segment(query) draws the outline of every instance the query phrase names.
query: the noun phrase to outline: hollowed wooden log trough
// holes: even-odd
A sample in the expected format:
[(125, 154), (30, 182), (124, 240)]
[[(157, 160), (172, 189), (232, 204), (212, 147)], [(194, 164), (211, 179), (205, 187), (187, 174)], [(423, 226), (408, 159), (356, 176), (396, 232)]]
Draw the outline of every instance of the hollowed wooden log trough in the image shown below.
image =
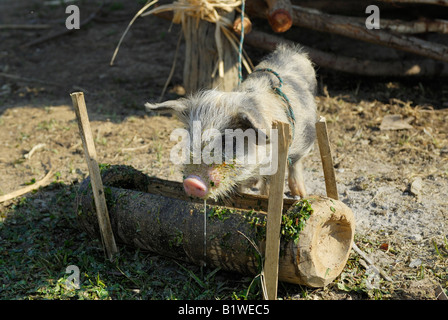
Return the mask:
[[(102, 170), (102, 176), (109, 215), (116, 241), (177, 259), (201, 265), (205, 262), (207, 266), (254, 275), (260, 273), (265, 244), (267, 198), (253, 195), (238, 196), (225, 202), (207, 201), (207, 234), (204, 242), (204, 206), (203, 202), (196, 202), (185, 195), (181, 183), (152, 178), (128, 166), (111, 166)], [(311, 196), (305, 201), (284, 200), (284, 209), (281, 230), (281, 242), (278, 278), (282, 281), (314, 287), (322, 287), (333, 281), (341, 272), (347, 261), (353, 242), (355, 225), (352, 211), (342, 202), (319, 196)], [(81, 225), (91, 237), (99, 237), (99, 230), (89, 177), (80, 184), (77, 201), (77, 212)], [(204, 243), (206, 247), (204, 256)]]

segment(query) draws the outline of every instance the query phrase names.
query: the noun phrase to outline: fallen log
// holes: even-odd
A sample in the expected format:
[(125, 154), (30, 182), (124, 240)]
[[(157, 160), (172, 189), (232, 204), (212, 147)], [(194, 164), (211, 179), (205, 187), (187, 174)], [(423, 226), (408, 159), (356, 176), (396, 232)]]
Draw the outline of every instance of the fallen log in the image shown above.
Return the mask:
[[(206, 255), (204, 258), (204, 240), (203, 225), (204, 207), (202, 203), (174, 197), (175, 191), (182, 184), (149, 177), (131, 167), (123, 166), (112, 166), (102, 171), (102, 177), (112, 228), (118, 243), (122, 243), (187, 262), (214, 267), (220, 267), (225, 270), (255, 275), (260, 273), (263, 259), (260, 253), (265, 250), (266, 216), (265, 211), (214, 205), (207, 205), (206, 213), (207, 217)], [(353, 214), (347, 206), (339, 201), (323, 197), (313, 196), (304, 201), (290, 202), (283, 203), (286, 211), (282, 218), (279, 269), (279, 280), (314, 287), (323, 287), (339, 276), (347, 261), (353, 242), (355, 224)], [(77, 211), (80, 224), (87, 233), (93, 237), (97, 237), (99, 232), (89, 177), (80, 184), (77, 201)], [(147, 191), (166, 189), (168, 184), (172, 190), (170, 197)]]
[(381, 30), (368, 30), (363, 23), (359, 23), (354, 19), (347, 17), (334, 15), (330, 15), (320, 12), (314, 12), (306, 8), (295, 6), (293, 8), (293, 20), (295, 25), (299, 25), (311, 28), (320, 31), (333, 33), (352, 38), (393, 48), (434, 59), (442, 61), (448, 62), (448, 47), (442, 44), (434, 43), (411, 36), (393, 33)]
[[(368, 76), (395, 76), (399, 77), (420, 76), (448, 76), (448, 63), (431, 59), (413, 60), (405, 60), (385, 62), (370, 60), (362, 60), (355, 58), (342, 56), (301, 45), (308, 53), (313, 62), (322, 67), (353, 74)], [(269, 51), (273, 51), (280, 42), (294, 42), (281, 37), (254, 30), (245, 36), (245, 42), (251, 46)], [(163, 12), (155, 15), (166, 20), (172, 20), (172, 12)], [(249, 2), (248, 5), (255, 5), (257, 2)]]
[(378, 0), (378, 1), (382, 2), (395, 3), (393, 4), (400, 3), (408, 3), (426, 4), (433, 5), (448, 6), (448, 1), (444, 0)]
[[(407, 34), (437, 33), (446, 34), (448, 33), (448, 21), (439, 19), (429, 20), (431, 19), (421, 18), (419, 20), (411, 21), (390, 20), (386, 19), (381, 19), (381, 29), (385, 30), (389, 30), (393, 32)], [(360, 23), (362, 23), (366, 20), (363, 18), (352, 18)]]
[[(409, 34), (416, 34), (433, 33), (448, 34), (448, 21), (446, 20), (436, 19), (421, 18), (411, 21), (403, 21), (395, 19), (381, 19), (380, 26), (381, 29), (391, 31), (396, 33)], [(360, 24), (365, 24), (365, 17), (350, 17), (351, 20)]]
[[(363, 23), (359, 23), (356, 18), (347, 17), (338, 15), (332, 15), (313, 9), (292, 5), (292, 11), (293, 25), (304, 27), (323, 32), (332, 33), (363, 41), (390, 47), (437, 60), (448, 62), (448, 47), (444, 45), (427, 41), (414, 37), (375, 29), (371, 30), (367, 29)], [(248, 4), (246, 11), (249, 16), (252, 15), (263, 19), (266, 15), (267, 8), (263, 1), (259, 0), (250, 0)]]
[[(296, 0), (293, 2), (298, 3), (302, 6), (313, 8), (334, 13), (340, 13), (352, 15), (361, 13), (364, 13), (365, 8), (369, 5), (377, 5), (381, 8), (381, 12), (398, 12), (403, 13), (403, 8), (416, 8), (420, 9), (426, 7), (434, 7), (429, 9), (437, 9), (444, 6), (448, 6), (448, 0), (369, 0), (345, 0), (341, 1), (323, 0)], [(437, 12), (434, 10), (430, 10), (430, 12)]]
[[(424, 76), (448, 76), (448, 63), (430, 59), (396, 61), (384, 62), (368, 60), (362, 60), (350, 57), (340, 56), (302, 45), (300, 46), (306, 51), (313, 62), (321, 67), (327, 68), (348, 73), (366, 76), (394, 76), (401, 77)], [(273, 50), (281, 43), (293, 43), (292, 41), (273, 35), (257, 31), (253, 31), (245, 37), (245, 41), (248, 45), (269, 51)]]

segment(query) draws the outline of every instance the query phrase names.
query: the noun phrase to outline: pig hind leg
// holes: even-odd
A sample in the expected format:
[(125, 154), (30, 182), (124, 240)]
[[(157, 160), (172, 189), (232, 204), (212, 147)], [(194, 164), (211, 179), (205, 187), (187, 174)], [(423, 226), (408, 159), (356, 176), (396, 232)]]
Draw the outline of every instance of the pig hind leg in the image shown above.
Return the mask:
[(295, 196), (305, 197), (307, 194), (303, 178), (303, 169), (302, 158), (294, 163), (288, 165), (288, 184), (292, 195)]
[(261, 195), (265, 195), (268, 196), (269, 194), (270, 184), (269, 177), (264, 177), (260, 178), (259, 186), (259, 190)]

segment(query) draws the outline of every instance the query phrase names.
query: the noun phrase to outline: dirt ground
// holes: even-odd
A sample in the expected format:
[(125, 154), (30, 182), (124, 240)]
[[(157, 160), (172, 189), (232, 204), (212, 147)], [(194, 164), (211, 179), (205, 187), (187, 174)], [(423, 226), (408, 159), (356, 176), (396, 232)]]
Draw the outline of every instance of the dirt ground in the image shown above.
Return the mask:
[[(172, 143), (169, 139), (171, 131), (181, 125), (175, 118), (144, 113), (144, 101), (158, 99), (170, 71), (180, 27), (155, 17), (147, 17), (136, 21), (123, 43), (114, 66), (108, 66), (115, 47), (130, 18), (142, 5), (137, 2), (107, 2), (98, 18), (74, 32), (29, 47), (20, 47), (63, 26), (66, 16), (63, 6), (44, 6), (41, 1), (6, 0), (0, 4), (0, 24), (52, 24), (51, 29), (20, 30), (16, 29), (0, 30), (0, 197), (43, 178), (51, 168), (55, 172), (53, 180), (75, 185), (84, 179), (88, 172), (69, 92), (84, 91), (99, 159), (102, 163), (130, 165), (147, 174), (170, 180), (181, 180), (181, 175), (168, 159)], [(375, 263), (391, 276), (403, 299), (436, 299), (435, 289), (440, 286), (446, 290), (448, 286), (447, 240), (448, 234), (448, 79), (372, 79), (341, 74), (318, 68), (319, 93), (316, 99), (319, 111), (328, 121), (341, 200), (351, 207), (357, 219), (356, 241)], [(310, 194), (325, 194), (324, 183), (318, 147), (305, 161), (305, 175)], [(181, 53), (165, 99), (177, 98), (181, 92), (183, 58)], [(379, 130), (386, 115), (399, 115), (409, 120), (410, 128), (399, 130)], [(352, 295), (340, 287), (313, 293), (312, 299), (347, 299)], [(81, 2), (81, 21), (97, 9), (98, 4)], [(13, 200), (0, 204), (0, 221), (7, 219), (6, 212), (15, 204)], [(249, 47), (249, 52), (255, 61), (265, 53)], [(45, 206), (45, 195), (40, 202), (35, 206)], [(40, 145), (30, 157), (28, 152)], [(344, 278), (349, 278), (349, 271), (344, 271)]]

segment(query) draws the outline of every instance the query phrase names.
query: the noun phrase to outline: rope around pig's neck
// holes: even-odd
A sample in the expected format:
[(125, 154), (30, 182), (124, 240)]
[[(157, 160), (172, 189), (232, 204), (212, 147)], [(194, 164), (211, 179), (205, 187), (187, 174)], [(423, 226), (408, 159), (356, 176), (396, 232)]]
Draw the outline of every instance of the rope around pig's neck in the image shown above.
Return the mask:
[(289, 122), (292, 128), (292, 132), (294, 137), (294, 128), (296, 119), (289, 99), (286, 94), (282, 91), (283, 81), (279, 74), (273, 70), (269, 68), (264, 68), (260, 69), (257, 69), (252, 72), (266, 72), (271, 73), (275, 76), (276, 76), (279, 81), (279, 85), (277, 86), (272, 85), (272, 89), (273, 89), (275, 93), (277, 93), (286, 104), (287, 108), (286, 111), (288, 119)]
[[(287, 108), (286, 107), (286, 112), (288, 120), (290, 124), (292, 133), (292, 137), (294, 137), (295, 127), (295, 121), (296, 121), (294, 112), (291, 105), (290, 101), (286, 94), (282, 91), (283, 81), (279, 74), (275, 71), (269, 68), (263, 68), (259, 69), (256, 69), (252, 72), (265, 72), (273, 74), (277, 78), (279, 82), (279, 86), (272, 85), (272, 88), (276, 94), (278, 94), (280, 97), (285, 103)], [(291, 164), (292, 162), (291, 158), (288, 155), (288, 164)]]

